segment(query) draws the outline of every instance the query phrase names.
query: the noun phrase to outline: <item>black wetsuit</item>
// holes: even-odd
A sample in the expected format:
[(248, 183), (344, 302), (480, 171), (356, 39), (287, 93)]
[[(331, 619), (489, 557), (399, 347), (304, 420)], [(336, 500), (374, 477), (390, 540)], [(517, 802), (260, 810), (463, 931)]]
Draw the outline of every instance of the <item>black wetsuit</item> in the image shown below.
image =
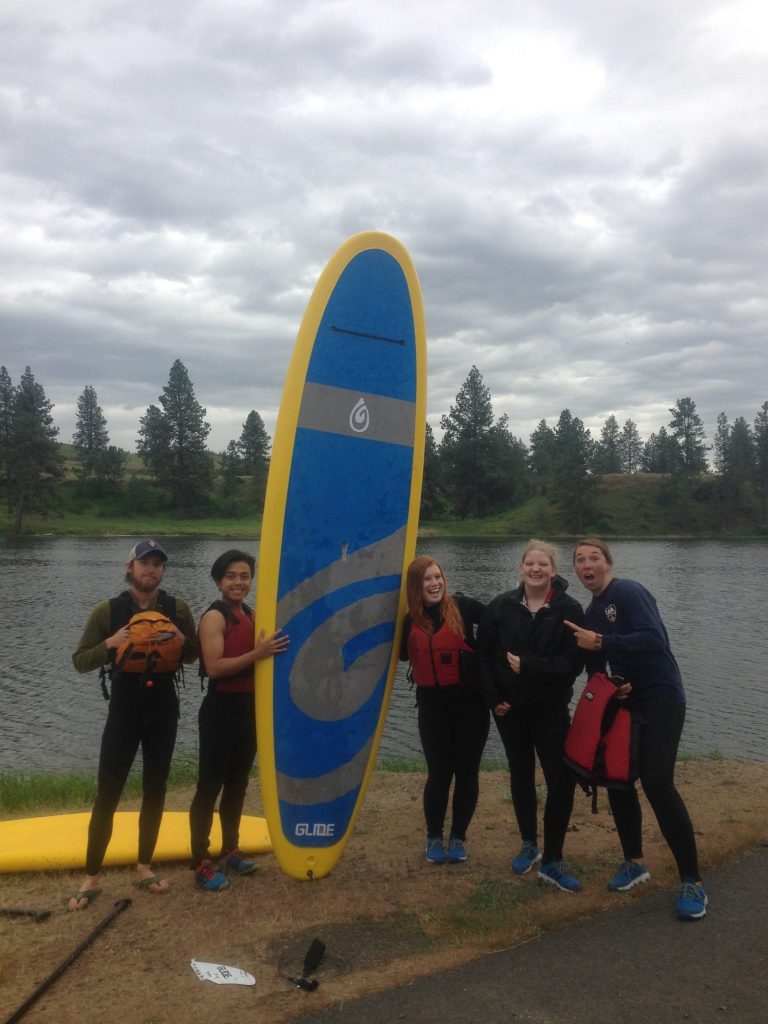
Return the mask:
[[(478, 632), (477, 647), (482, 685), (487, 705), (493, 709), (500, 703), (509, 702), (510, 708), (505, 715), (494, 717), (508, 760), (512, 800), (521, 839), (538, 845), (538, 805), (535, 781), (536, 754), (541, 765), (547, 787), (544, 815), (543, 864), (562, 860), (564, 840), (573, 806), (575, 780), (562, 759), (564, 741), (570, 723), (569, 704), (575, 679), (583, 669), (583, 658), (577, 647), (574, 634), (564, 623), (565, 618), (580, 625), (583, 618), (581, 606), (566, 593), (568, 582), (558, 576), (553, 580), (551, 597), (543, 607), (533, 614), (524, 603), (524, 586), (497, 596), (489, 605)], [(521, 657), (520, 673), (515, 673), (507, 663), (507, 651)]]
[[(436, 837), (443, 834), (451, 784), (454, 780), (450, 833), (463, 841), (479, 799), (479, 767), (489, 730), (489, 715), (478, 686), (474, 681), (457, 685), (416, 685), (419, 734), (427, 765), (427, 778), (424, 790), (424, 811), (428, 835)], [(486, 608), (481, 602), (456, 594), (454, 598), (462, 618), (465, 644), (474, 648), (474, 629)], [(408, 640), (412, 624), (407, 616), (402, 640), (401, 659), (408, 659)], [(436, 609), (431, 613), (436, 631), (442, 624)], [(463, 639), (456, 637), (458, 646)]]

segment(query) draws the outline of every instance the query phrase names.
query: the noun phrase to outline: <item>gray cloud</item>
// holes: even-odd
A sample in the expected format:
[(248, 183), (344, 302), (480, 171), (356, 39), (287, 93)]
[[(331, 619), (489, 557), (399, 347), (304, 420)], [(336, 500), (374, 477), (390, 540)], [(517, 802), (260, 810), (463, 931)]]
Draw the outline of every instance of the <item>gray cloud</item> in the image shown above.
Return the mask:
[(539, 5), (481, 0), (471, 6), (427, 0), (414, 4), (266, 0), (252, 9), (234, 0), (127, 4), (92, 0), (68, 6), (10, 2), (0, 21), (0, 356), (16, 380), (27, 362), (46, 388), (65, 439), (72, 431), (75, 399), (87, 382), (96, 388), (115, 442), (132, 448), (140, 416), (161, 391), (174, 358), (183, 358), (213, 427), (211, 444), (222, 449), (255, 407), (272, 429), (291, 346), (312, 288), (327, 259), (348, 235), (370, 228), (389, 230), (409, 247), (423, 286), (429, 338), (429, 415), (436, 427), (474, 362), (491, 389), (496, 409), (524, 439), (542, 417), (553, 421), (565, 406), (597, 432), (608, 413), (635, 419), (644, 435), (665, 423), (676, 397), (693, 396), (711, 434), (719, 411), (751, 419), (765, 400), (767, 138), (765, 105), (768, 22), (760, 4), (646, 0), (573, 5), (551, 0)]

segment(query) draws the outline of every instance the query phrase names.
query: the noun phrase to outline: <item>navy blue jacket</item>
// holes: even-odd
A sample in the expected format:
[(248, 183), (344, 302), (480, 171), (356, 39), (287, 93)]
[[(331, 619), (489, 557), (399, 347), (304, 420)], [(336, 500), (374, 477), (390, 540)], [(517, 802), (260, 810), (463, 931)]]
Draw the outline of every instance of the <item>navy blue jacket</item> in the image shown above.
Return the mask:
[(585, 627), (603, 635), (602, 651), (587, 654), (587, 668), (590, 673), (603, 670), (607, 666), (612, 674), (620, 676), (632, 684), (634, 697), (663, 696), (685, 704), (685, 696), (680, 670), (670, 648), (669, 638), (654, 598), (644, 586), (634, 580), (613, 578), (601, 595), (594, 597), (585, 612)]

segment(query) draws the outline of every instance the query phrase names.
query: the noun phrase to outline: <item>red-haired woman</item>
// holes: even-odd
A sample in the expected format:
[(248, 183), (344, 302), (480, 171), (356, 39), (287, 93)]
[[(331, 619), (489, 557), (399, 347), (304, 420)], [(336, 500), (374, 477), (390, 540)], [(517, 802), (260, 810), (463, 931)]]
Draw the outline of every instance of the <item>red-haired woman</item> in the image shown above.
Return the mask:
[[(424, 808), (427, 830), (425, 858), (431, 864), (458, 863), (466, 860), (466, 833), (476, 807), (479, 791), (479, 766), (489, 730), (489, 712), (472, 677), (474, 631), (486, 608), (482, 603), (459, 594), (450, 597), (440, 565), (431, 556), (419, 556), (408, 567), (406, 581), (408, 608), (401, 649), (401, 659), (410, 661), (413, 680), (416, 686), (419, 733), (427, 765), (427, 779), (424, 790)], [(452, 780), (454, 782), (451, 824), (447, 846), (443, 844), (444, 825)]]

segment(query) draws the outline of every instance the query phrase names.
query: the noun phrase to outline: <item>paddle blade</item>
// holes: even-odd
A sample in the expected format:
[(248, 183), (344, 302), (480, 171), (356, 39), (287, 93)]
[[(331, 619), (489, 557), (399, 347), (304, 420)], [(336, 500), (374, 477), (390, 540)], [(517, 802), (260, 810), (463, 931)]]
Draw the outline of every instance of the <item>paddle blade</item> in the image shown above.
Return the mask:
[(320, 939), (315, 938), (310, 945), (304, 958), (303, 975), (305, 978), (316, 970), (322, 960), (327, 947)]

